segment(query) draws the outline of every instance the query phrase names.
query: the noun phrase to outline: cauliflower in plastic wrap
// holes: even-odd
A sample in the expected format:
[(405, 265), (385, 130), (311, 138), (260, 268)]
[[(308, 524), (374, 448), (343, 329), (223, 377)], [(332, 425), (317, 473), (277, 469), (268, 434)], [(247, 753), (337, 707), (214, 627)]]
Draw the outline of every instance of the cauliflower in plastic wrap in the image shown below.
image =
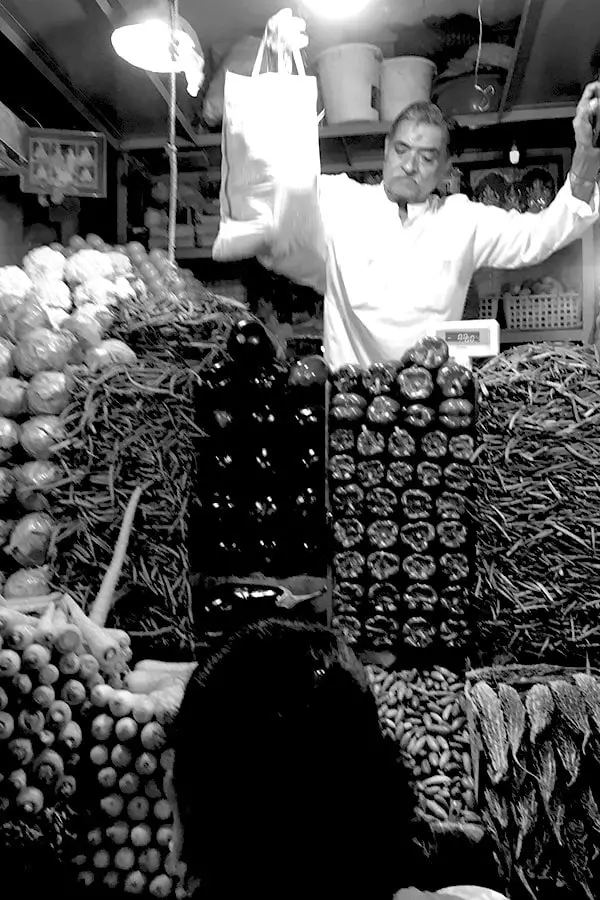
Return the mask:
[(41, 281), (34, 279), (34, 284), (32, 294), (33, 298), (46, 307), (58, 308), (70, 312), (73, 304), (69, 287), (62, 281)]
[(135, 290), (131, 282), (127, 278), (120, 276), (115, 279), (115, 285), (116, 295), (120, 301), (125, 301), (136, 297)]
[(117, 298), (117, 291), (115, 283), (105, 278), (95, 278), (77, 286), (74, 291), (74, 301), (76, 306), (80, 307), (87, 303), (91, 303), (95, 305), (116, 305), (118, 301)]
[(32, 288), (32, 282), (28, 275), (22, 269), (17, 266), (4, 266), (0, 268), (0, 313), (3, 314), (11, 311), (19, 305)]
[(70, 313), (63, 309), (60, 309), (56, 307), (47, 307), (47, 312), (52, 328), (56, 330), (60, 330), (64, 323), (69, 317)]
[(82, 285), (100, 279), (106, 279), (110, 280), (114, 278), (114, 267), (109, 255), (100, 251), (91, 249), (82, 249), (68, 258), (65, 265), (64, 278), (70, 285)]
[(56, 281), (61, 282), (63, 278), (66, 260), (64, 254), (47, 246), (43, 246), (34, 249), (25, 256), (23, 262), (23, 266), (27, 274), (33, 282), (40, 281)]
[(116, 278), (123, 277), (129, 279), (135, 278), (135, 271), (130, 259), (124, 252), (112, 251), (107, 254), (113, 266), (114, 273)]

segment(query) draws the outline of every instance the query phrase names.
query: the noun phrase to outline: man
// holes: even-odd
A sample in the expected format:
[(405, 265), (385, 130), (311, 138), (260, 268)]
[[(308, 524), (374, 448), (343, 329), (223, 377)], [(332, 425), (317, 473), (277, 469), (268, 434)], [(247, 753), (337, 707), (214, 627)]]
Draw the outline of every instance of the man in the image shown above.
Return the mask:
[[(510, 212), (474, 203), (461, 194), (442, 199), (432, 194), (448, 172), (448, 127), (440, 110), (431, 103), (416, 103), (401, 112), (386, 138), (382, 186), (360, 185), (344, 175), (320, 177), (316, 199), (323, 229), (313, 229), (312, 245), (284, 254), (278, 253), (276, 237), (263, 264), (301, 283), (308, 283), (325, 293), (325, 350), (328, 363), (334, 370), (347, 363), (365, 366), (377, 361), (396, 360), (423, 335), (442, 321), (461, 319), (471, 277), (478, 268), (516, 269), (537, 264), (580, 236), (598, 218), (599, 198), (596, 181), (600, 167), (600, 150), (593, 148), (593, 130), (598, 112), (600, 81), (586, 86), (573, 123), (576, 141), (571, 172), (551, 207), (537, 214)], [(286, 9), (269, 21), (270, 44), (292, 51), (307, 45), (304, 23)]]

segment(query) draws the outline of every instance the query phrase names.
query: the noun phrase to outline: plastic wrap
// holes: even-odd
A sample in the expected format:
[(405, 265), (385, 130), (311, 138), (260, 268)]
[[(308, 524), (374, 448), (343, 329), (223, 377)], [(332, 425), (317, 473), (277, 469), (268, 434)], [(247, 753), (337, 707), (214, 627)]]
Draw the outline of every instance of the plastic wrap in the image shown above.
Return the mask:
[(72, 343), (69, 337), (61, 332), (55, 332), (45, 328), (38, 328), (31, 332), (17, 343), (13, 356), (16, 368), (22, 375), (31, 376), (43, 370), (51, 370), (62, 371), (69, 361)]
[(55, 445), (65, 439), (65, 429), (59, 417), (51, 415), (35, 416), (23, 424), (20, 439), (21, 445), (27, 454), (33, 459), (46, 460), (53, 454)]
[(13, 377), (0, 378), (0, 416), (11, 418), (16, 418), (24, 414), (27, 409), (27, 382)]
[(20, 566), (40, 566), (45, 562), (54, 527), (53, 519), (46, 513), (37, 511), (27, 515), (17, 522), (11, 534), (9, 542), (5, 549), (16, 561)]
[(44, 494), (61, 478), (61, 471), (55, 463), (45, 460), (28, 462), (14, 470), (16, 481), (16, 497), (23, 508), (32, 511), (46, 509), (48, 505), (48, 501)]
[(57, 415), (61, 413), (69, 403), (71, 387), (71, 378), (63, 372), (51, 371), (43, 371), (34, 375), (29, 384), (27, 394), (29, 410), (35, 415), (42, 415), (46, 414)]

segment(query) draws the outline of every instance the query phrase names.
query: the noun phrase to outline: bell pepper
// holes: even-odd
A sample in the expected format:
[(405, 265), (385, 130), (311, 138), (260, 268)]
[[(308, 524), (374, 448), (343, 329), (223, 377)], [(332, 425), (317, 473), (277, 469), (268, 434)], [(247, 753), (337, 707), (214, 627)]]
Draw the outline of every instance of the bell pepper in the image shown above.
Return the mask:
[(434, 626), (428, 622), (425, 618), (419, 616), (409, 618), (403, 627), (402, 631), (405, 644), (416, 649), (427, 649), (433, 642), (436, 635), (436, 630)]
[(368, 526), (367, 533), (369, 543), (374, 547), (378, 549), (388, 549), (395, 546), (398, 540), (399, 529), (398, 525), (389, 519), (380, 519), (372, 523)]
[(473, 424), (473, 420), (471, 416), (460, 416), (440, 415), (439, 420), (441, 425), (442, 425), (450, 431), (469, 430)]
[(329, 438), (329, 446), (332, 453), (341, 453), (353, 451), (355, 448), (355, 440), (354, 433), (349, 429), (344, 429), (338, 428), (330, 431)]
[(360, 367), (352, 365), (348, 365), (342, 367), (332, 374), (332, 378), (334, 390), (341, 393), (357, 391), (361, 382), (362, 371)]
[(419, 464), (417, 468), (417, 475), (420, 482), (423, 487), (430, 488), (439, 486), (441, 484), (442, 476), (442, 467), (436, 463), (427, 461)]
[(361, 431), (357, 439), (357, 451), (360, 456), (365, 457), (372, 457), (381, 454), (385, 451), (385, 438), (381, 433), (374, 431), (363, 426)]
[(395, 458), (410, 458), (414, 456), (416, 452), (416, 444), (414, 439), (404, 428), (395, 427), (392, 432), (388, 441), (388, 453)]
[(333, 562), (335, 574), (338, 578), (344, 580), (356, 580), (360, 578), (364, 572), (365, 562), (365, 558), (362, 554), (355, 550), (350, 550), (335, 554)]
[(378, 615), (372, 617), (365, 621), (365, 637), (371, 648), (375, 651), (381, 652), (393, 649), (396, 634), (399, 629), (399, 625), (395, 619), (388, 616)]
[(417, 583), (407, 587), (404, 596), (405, 603), (409, 611), (414, 612), (429, 613), (433, 611), (438, 602), (438, 595), (434, 588), (428, 584)]
[(441, 391), (443, 396), (447, 398), (460, 398), (473, 388), (473, 376), (470, 370), (456, 362), (450, 361), (441, 367), (437, 375), (436, 382)]
[(367, 393), (373, 396), (390, 393), (394, 384), (396, 375), (396, 367), (390, 364), (379, 363), (375, 363), (362, 373), (362, 386)]
[(367, 419), (374, 424), (387, 425), (394, 424), (398, 419), (401, 408), (399, 402), (388, 396), (384, 395), (375, 397), (367, 409)]
[(413, 554), (406, 557), (403, 561), (403, 569), (408, 578), (414, 581), (425, 582), (432, 578), (436, 572), (436, 563), (433, 556), (422, 554)]
[(399, 591), (393, 584), (389, 583), (383, 582), (371, 586), (369, 590), (368, 601), (375, 613), (389, 615), (396, 615), (399, 609), (401, 600)]
[(414, 365), (400, 371), (397, 377), (398, 386), (402, 397), (412, 402), (430, 399), (434, 390), (434, 383), (430, 370), (422, 366)]
[(440, 594), (440, 605), (446, 610), (458, 616), (465, 616), (470, 608), (471, 602), (467, 586), (455, 585), (444, 587)]
[(349, 549), (360, 544), (364, 535), (364, 527), (358, 518), (343, 518), (337, 520), (334, 524), (333, 532), (334, 540), (345, 549)]
[(402, 542), (412, 549), (415, 553), (425, 553), (428, 549), (435, 538), (435, 530), (432, 524), (420, 521), (406, 524), (402, 526), (400, 534)]
[(438, 459), (444, 457), (448, 451), (448, 438), (444, 432), (437, 430), (424, 434), (421, 440), (421, 448), (425, 456), (430, 459)]
[(345, 454), (338, 454), (331, 457), (329, 461), (329, 470), (331, 478), (335, 481), (342, 482), (348, 482), (352, 480), (355, 474), (356, 466), (355, 462), (352, 456)]
[(437, 529), (438, 538), (441, 546), (450, 549), (457, 549), (465, 544), (468, 536), (466, 526), (458, 520), (448, 520), (438, 524)]
[(427, 428), (433, 423), (435, 416), (433, 409), (422, 404), (413, 404), (404, 410), (404, 423), (410, 427), (418, 429), (423, 429)]
[(407, 487), (412, 483), (414, 476), (414, 469), (413, 465), (407, 462), (397, 460), (389, 464), (387, 472), (387, 482), (397, 489), (403, 489)]
[(359, 486), (355, 484), (348, 484), (346, 485), (341, 485), (335, 488), (332, 495), (332, 509), (339, 515), (354, 515), (358, 516), (362, 515), (365, 496), (364, 490)]
[(374, 487), (382, 482), (385, 477), (385, 467), (382, 461), (376, 460), (366, 460), (358, 463), (357, 468), (357, 478), (358, 482), (368, 488)]
[(404, 514), (408, 520), (413, 520), (426, 519), (431, 515), (433, 504), (431, 496), (426, 492), (419, 489), (409, 489), (402, 495), (401, 500)]
[(446, 363), (449, 357), (449, 351), (447, 343), (440, 338), (427, 336), (420, 339), (408, 353), (405, 358), (404, 362), (409, 362), (426, 368), (430, 370), (434, 370), (439, 368)]
[(362, 635), (362, 625), (360, 621), (357, 617), (340, 615), (334, 615), (332, 619), (332, 626), (335, 631), (342, 635), (348, 645), (353, 646), (358, 643)]
[(397, 575), (400, 570), (400, 557), (396, 554), (385, 551), (377, 551), (368, 555), (367, 564), (370, 574), (376, 581), (387, 581)]
[(454, 459), (462, 461), (469, 461), (472, 457), (475, 451), (475, 439), (470, 435), (456, 435), (451, 438), (449, 442), (449, 450), (450, 454)]
[(377, 518), (392, 518), (397, 507), (398, 499), (394, 491), (384, 487), (377, 487), (369, 491), (366, 497), (366, 502), (367, 508), (372, 515)]
[(457, 491), (468, 491), (473, 482), (474, 474), (472, 467), (463, 463), (449, 463), (444, 470), (444, 478), (446, 487), (450, 490)]
[(442, 401), (439, 407), (440, 414), (454, 416), (471, 416), (473, 412), (473, 405), (468, 399), (462, 398), (453, 398)]
[(436, 498), (436, 511), (439, 518), (444, 520), (451, 519), (462, 519), (466, 513), (466, 501), (464, 496), (456, 492), (444, 491)]
[(440, 558), (439, 563), (441, 572), (450, 583), (455, 583), (467, 579), (470, 573), (470, 567), (468, 557), (462, 553), (445, 553)]

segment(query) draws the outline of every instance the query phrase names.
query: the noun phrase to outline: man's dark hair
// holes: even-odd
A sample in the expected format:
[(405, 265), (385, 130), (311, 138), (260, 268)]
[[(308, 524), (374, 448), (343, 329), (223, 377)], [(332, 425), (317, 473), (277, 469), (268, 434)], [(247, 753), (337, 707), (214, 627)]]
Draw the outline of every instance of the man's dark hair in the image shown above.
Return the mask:
[(388, 134), (388, 140), (393, 141), (400, 125), (406, 121), (422, 124), (432, 125), (440, 128), (445, 133), (447, 150), (450, 155), (452, 153), (453, 135), (455, 128), (454, 123), (447, 121), (440, 108), (432, 102), (428, 101), (420, 101), (411, 104), (406, 107), (397, 115), (390, 128)]

